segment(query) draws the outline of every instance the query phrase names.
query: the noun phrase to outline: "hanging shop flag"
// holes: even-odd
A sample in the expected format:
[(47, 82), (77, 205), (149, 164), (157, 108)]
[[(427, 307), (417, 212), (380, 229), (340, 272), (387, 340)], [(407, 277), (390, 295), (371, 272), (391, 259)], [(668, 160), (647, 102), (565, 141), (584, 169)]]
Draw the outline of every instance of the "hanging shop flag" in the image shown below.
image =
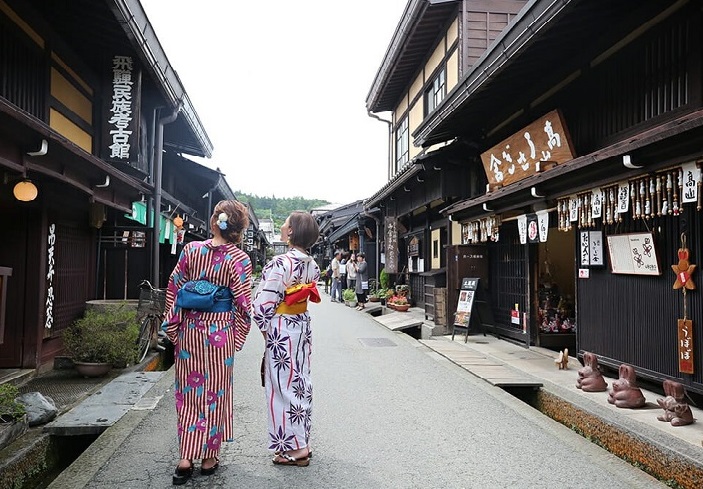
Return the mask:
[(539, 226), (537, 216), (536, 214), (527, 214), (527, 235), (528, 243), (533, 244), (539, 242)]
[(629, 211), (630, 192), (629, 194), (629, 182), (618, 184), (617, 207), (617, 213), (623, 214)]
[(524, 213), (523, 215), (517, 217), (517, 229), (520, 236), (520, 244), (524, 244), (527, 243), (527, 217)]
[(592, 218), (602, 218), (602, 210), (604, 197), (604, 193), (602, 189), (597, 189), (592, 191), (591, 204), (591, 212)]
[(682, 165), (683, 175), (682, 203), (686, 203), (697, 202), (698, 198), (698, 184), (701, 178), (700, 171), (695, 162), (693, 162)]
[(549, 211), (544, 210), (536, 213), (538, 222), (539, 240), (541, 242), (547, 242), (549, 223)]
[(577, 196), (569, 196), (569, 221), (574, 222), (578, 221), (578, 215), (579, 217), (578, 208), (578, 201)]

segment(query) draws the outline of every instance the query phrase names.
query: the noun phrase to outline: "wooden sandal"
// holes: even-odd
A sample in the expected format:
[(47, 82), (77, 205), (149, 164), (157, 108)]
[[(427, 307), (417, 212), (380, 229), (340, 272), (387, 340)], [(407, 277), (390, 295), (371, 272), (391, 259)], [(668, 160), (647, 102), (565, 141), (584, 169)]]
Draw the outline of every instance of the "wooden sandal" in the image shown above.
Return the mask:
[[(310, 459), (308, 455), (302, 458), (296, 458), (289, 455), (285, 453), (280, 453), (272, 459), (272, 463), (276, 465), (280, 465), (295, 466), (305, 467), (309, 465)], [(284, 459), (284, 461), (280, 461), (278, 458)]]

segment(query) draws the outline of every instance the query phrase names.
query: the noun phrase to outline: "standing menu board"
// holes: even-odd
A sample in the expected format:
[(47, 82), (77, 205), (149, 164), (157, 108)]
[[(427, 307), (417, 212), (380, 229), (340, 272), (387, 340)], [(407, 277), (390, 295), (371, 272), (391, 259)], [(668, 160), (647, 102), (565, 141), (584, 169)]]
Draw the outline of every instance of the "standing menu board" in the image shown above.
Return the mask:
[(454, 327), (466, 328), (466, 342), (468, 338), (468, 334), (472, 311), (479, 280), (478, 278), (463, 278), (462, 281), (456, 312), (455, 310), (452, 332), (452, 341), (454, 337)]
[(608, 247), (611, 267), (614, 274), (657, 275), (661, 274), (655, 249), (653, 237), (650, 232), (607, 236)]

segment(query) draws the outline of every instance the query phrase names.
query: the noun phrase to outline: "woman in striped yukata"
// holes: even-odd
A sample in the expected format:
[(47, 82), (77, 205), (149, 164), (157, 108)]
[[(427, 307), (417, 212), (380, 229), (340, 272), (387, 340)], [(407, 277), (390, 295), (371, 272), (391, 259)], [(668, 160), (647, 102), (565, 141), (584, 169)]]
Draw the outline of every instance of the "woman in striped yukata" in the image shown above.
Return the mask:
[(281, 227), (281, 236), (287, 239), (290, 248), (287, 253), (276, 256), (264, 267), (260, 284), (255, 294), (253, 306), (253, 320), (263, 334), (266, 344), (263, 372), (268, 422), (269, 449), (274, 452), (273, 464), (281, 465), (308, 466), (310, 458), (310, 437), (312, 402), (312, 383), (310, 375), (310, 359), (312, 347), (311, 319), (307, 309), (308, 301), (319, 302), (320, 298), (316, 286), (320, 276), (319, 267), (307, 251), (319, 238), (318, 224), (313, 216), (304, 212), (293, 212)]
[[(181, 459), (172, 478), (175, 485), (184, 484), (193, 474), (193, 460), (201, 459), (201, 475), (212, 475), (219, 466), (220, 443), (233, 440), (233, 368), (235, 351), (241, 350), (250, 329), (251, 285), (251, 262), (247, 254), (237, 246), (249, 224), (247, 207), (238, 201), (226, 200), (217, 204), (211, 217), (212, 239), (186, 244), (170, 277), (167, 288), (166, 317), (162, 327), (175, 348), (175, 402), (178, 421), (177, 426)], [(212, 284), (226, 286), (232, 294), (232, 301), (225, 304), (229, 310), (221, 312), (205, 312), (182, 308), (176, 305), (178, 292), (188, 280), (206, 280)]]

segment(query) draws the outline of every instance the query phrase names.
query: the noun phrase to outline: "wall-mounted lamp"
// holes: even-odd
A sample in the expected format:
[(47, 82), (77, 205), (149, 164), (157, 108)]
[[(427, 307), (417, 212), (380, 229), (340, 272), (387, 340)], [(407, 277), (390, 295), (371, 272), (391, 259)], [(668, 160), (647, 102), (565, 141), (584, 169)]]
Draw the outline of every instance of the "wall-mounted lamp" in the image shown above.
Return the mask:
[(631, 157), (628, 153), (628, 155), (623, 155), (623, 164), (626, 168), (633, 169), (640, 169), (644, 167), (642, 166), (634, 165), (631, 161)]
[(544, 198), (545, 196), (546, 195), (539, 194), (535, 186), (531, 187), (531, 193), (532, 197), (537, 198)]
[(13, 194), (17, 200), (25, 202), (29, 202), (35, 200), (38, 194), (38, 190), (36, 186), (28, 179), (24, 179), (16, 184), (13, 189)]
[(104, 188), (110, 185), (110, 175), (105, 175), (105, 182), (95, 186), (95, 187), (100, 188)]
[(40, 149), (36, 151), (33, 151), (27, 152), (27, 155), (32, 156), (42, 156), (47, 154), (48, 150), (48, 142), (46, 139), (42, 139), (42, 141)]

